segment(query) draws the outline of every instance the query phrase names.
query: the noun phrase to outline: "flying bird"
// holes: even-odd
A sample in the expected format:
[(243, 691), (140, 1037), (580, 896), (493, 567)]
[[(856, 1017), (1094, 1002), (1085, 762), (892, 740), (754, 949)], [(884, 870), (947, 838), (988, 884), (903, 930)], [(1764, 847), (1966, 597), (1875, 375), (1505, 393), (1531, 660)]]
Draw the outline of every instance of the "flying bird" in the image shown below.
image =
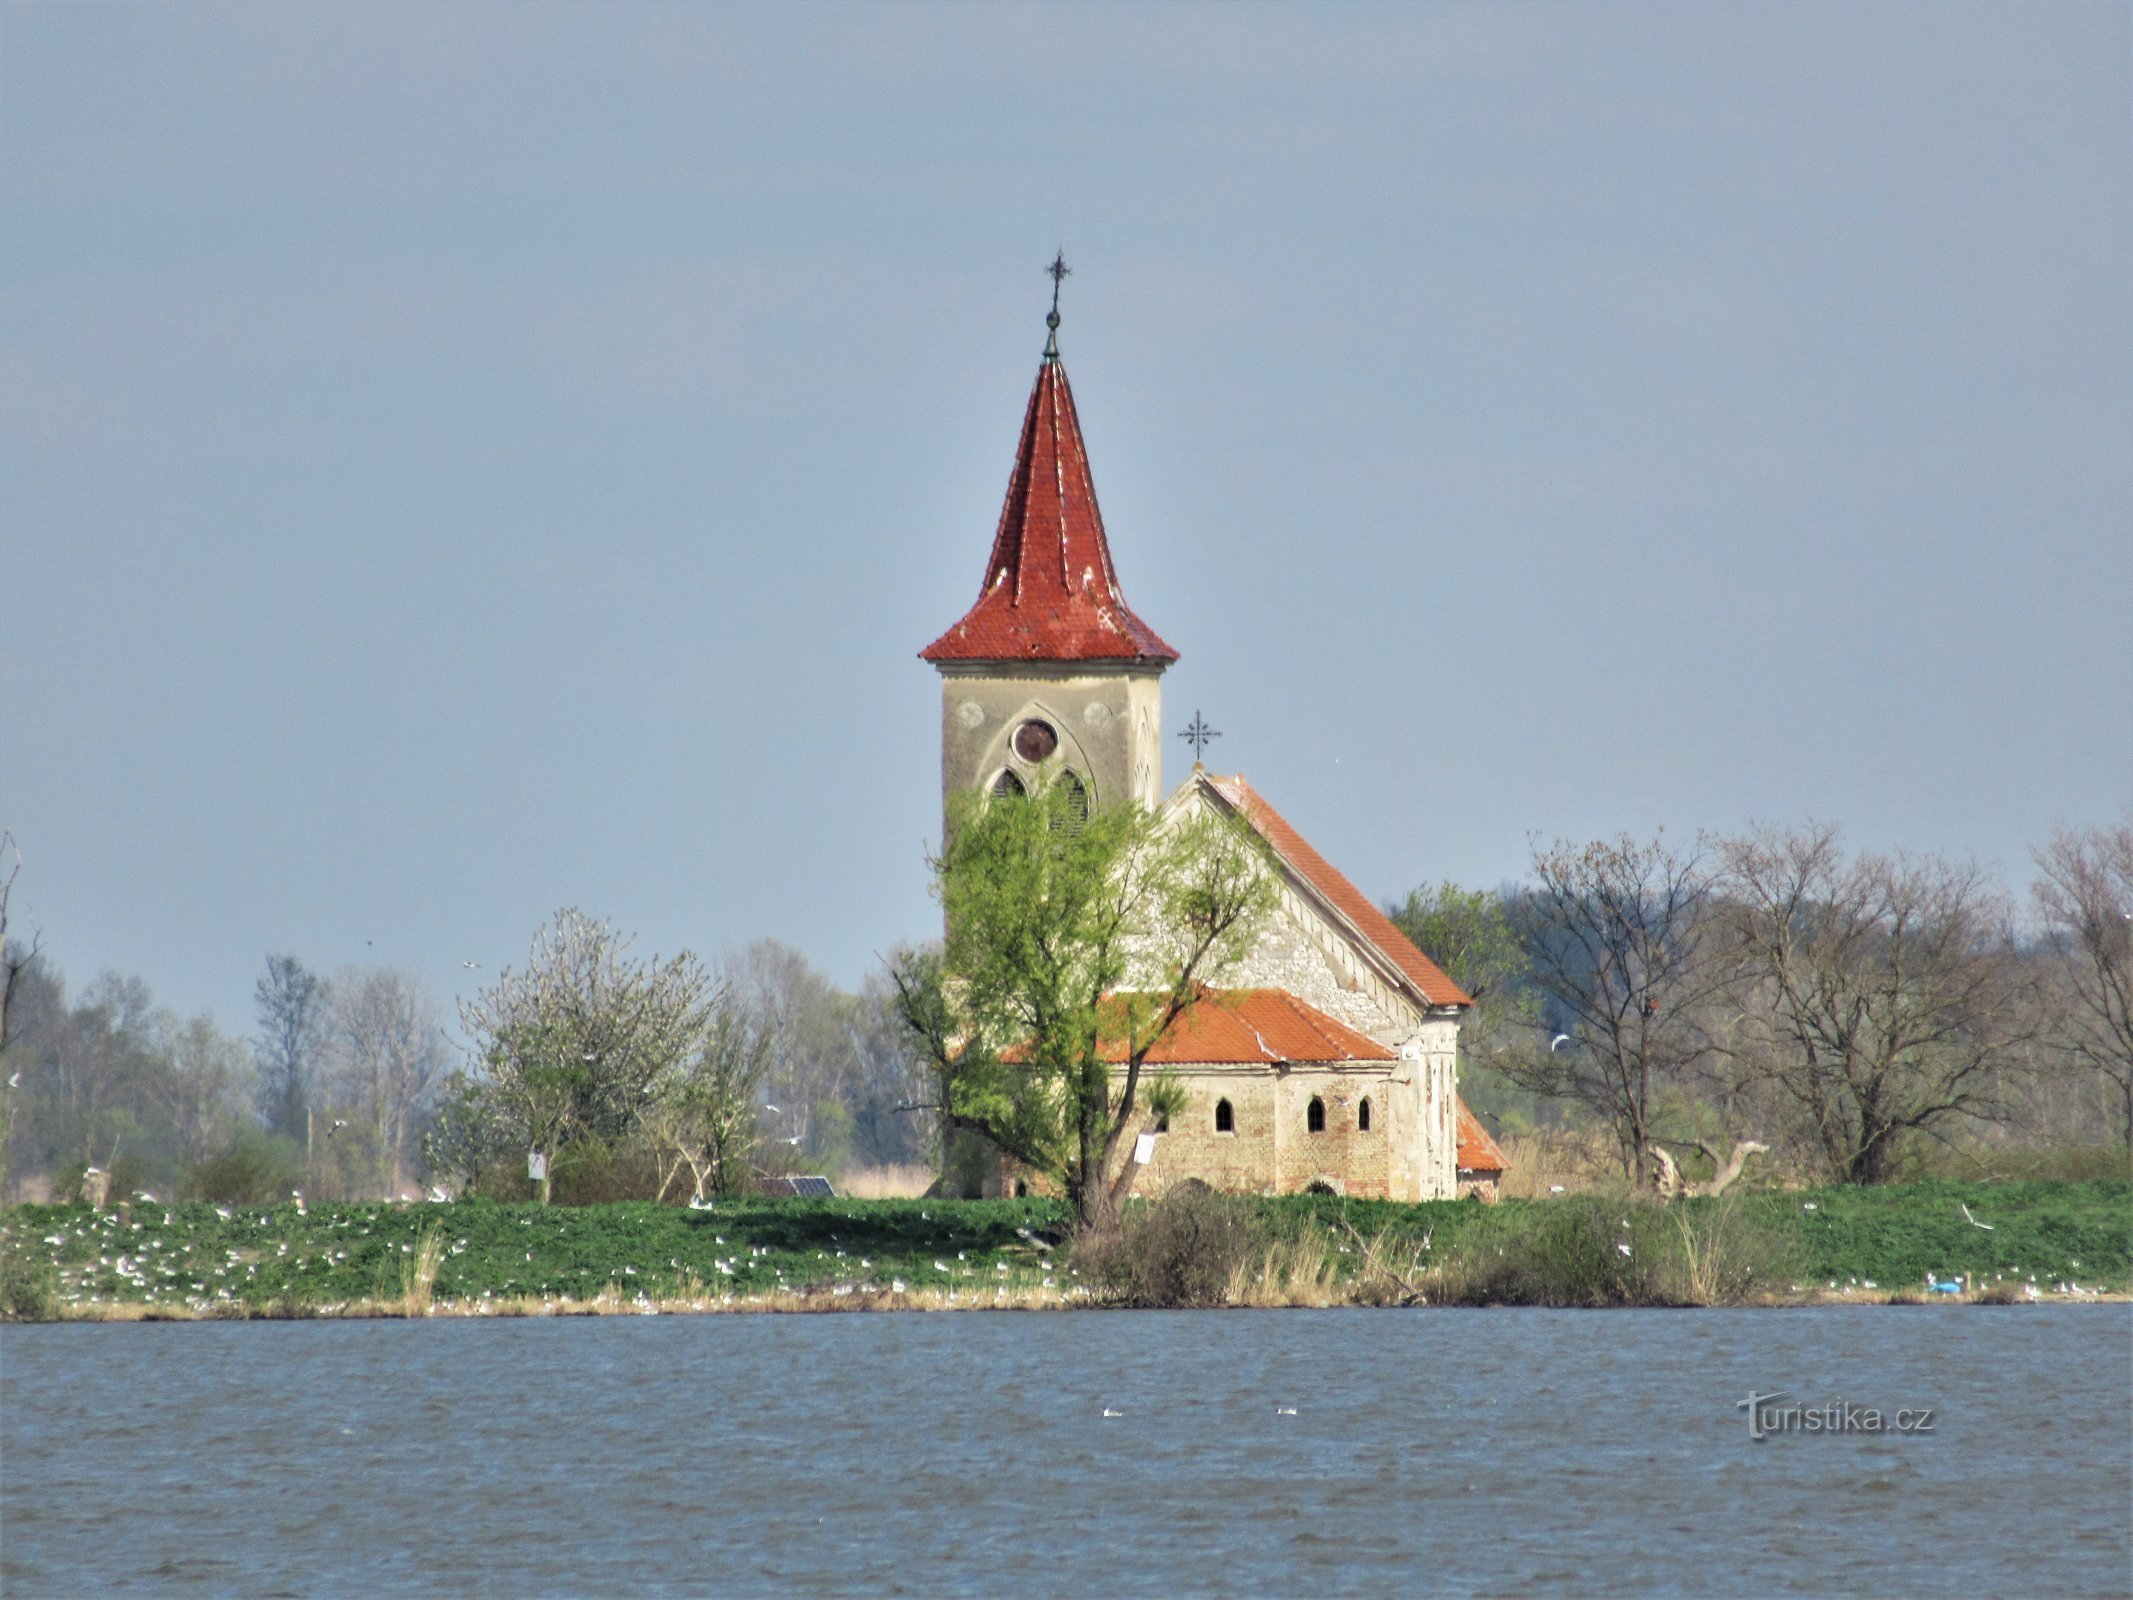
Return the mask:
[(18, 1087), (21, 1075), (19, 1071), (10, 1075), (7, 1081), (7, 1087), (12, 1090)]
[(1986, 1231), (1994, 1231), (1995, 1225), (1981, 1223), (1976, 1220), (1969, 1211), (1966, 1203), (1958, 1202), (1966, 1221), (1973, 1226)]
[(1559, 1033), (1552, 1040), (1549, 1047), (1552, 1053), (1564, 1042), (1570, 1042), (1571, 1036), (1566, 1033)]

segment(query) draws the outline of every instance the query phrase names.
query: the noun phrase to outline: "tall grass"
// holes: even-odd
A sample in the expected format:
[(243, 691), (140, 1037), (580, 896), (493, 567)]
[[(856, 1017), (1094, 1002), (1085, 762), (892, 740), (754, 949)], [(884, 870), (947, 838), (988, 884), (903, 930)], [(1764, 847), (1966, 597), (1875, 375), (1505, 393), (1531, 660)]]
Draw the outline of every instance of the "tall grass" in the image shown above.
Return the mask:
[(840, 1174), (837, 1185), (840, 1194), (848, 1198), (867, 1200), (892, 1199), (915, 1199), (925, 1196), (937, 1178), (933, 1168), (917, 1164), (890, 1164), (850, 1169)]
[(412, 1254), (404, 1265), (402, 1281), (404, 1314), (410, 1319), (426, 1317), (431, 1309), (434, 1287), (445, 1249), (443, 1229), (433, 1225), (421, 1231)]
[(1610, 1136), (1597, 1129), (1556, 1129), (1508, 1135), (1500, 1141), (1509, 1165), (1501, 1181), (1501, 1195), (1510, 1199), (1544, 1198), (1559, 1190), (1574, 1193), (1593, 1189), (1616, 1191), (1626, 1188), (1618, 1147)]

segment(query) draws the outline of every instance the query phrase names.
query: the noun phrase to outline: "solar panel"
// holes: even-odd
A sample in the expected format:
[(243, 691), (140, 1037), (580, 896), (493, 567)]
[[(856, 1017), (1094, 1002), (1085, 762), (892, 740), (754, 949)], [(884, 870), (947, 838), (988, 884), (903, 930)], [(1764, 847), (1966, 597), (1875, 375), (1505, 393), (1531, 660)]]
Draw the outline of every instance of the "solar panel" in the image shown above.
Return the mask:
[(822, 1176), (798, 1176), (790, 1179), (793, 1193), (796, 1197), (814, 1199), (832, 1199), (836, 1197), (833, 1187), (828, 1179)]

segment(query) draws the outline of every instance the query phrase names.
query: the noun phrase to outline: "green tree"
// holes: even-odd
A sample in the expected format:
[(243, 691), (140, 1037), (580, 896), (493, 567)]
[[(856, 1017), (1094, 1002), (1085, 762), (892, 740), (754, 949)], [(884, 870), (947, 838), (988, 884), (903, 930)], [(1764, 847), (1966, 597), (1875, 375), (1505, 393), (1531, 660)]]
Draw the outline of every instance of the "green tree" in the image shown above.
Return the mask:
[(1527, 1065), (1546, 1041), (1540, 1030), (1540, 996), (1531, 984), (1530, 961), (1504, 892), (1465, 889), (1449, 881), (1412, 890), (1403, 901), (1385, 906), (1388, 916), (1417, 947), (1430, 956), (1475, 1003), (1460, 1022), (1460, 1093), (1470, 1106), (1488, 1118), (1530, 1125), (1546, 1114), (1546, 1101), (1510, 1082), (1506, 1069)]
[(947, 931), (940, 951), (905, 951), (891, 968), (904, 1018), (924, 1047), (939, 1079), (938, 1112), (949, 1127), (982, 1136), (1015, 1160), (1058, 1181), (1085, 1227), (1107, 1223), (1138, 1170), (1118, 1155), (1137, 1118), (1162, 1111), (1166, 1084), (1143, 1086), (1145, 1058), (1162, 1034), (1249, 946), (1278, 893), (1265, 844), (1243, 819), (1157, 813), (1132, 804), (1087, 813), (1066, 785), (1052, 785), (1025, 797), (958, 796), (951, 804), (947, 842), (932, 864)]

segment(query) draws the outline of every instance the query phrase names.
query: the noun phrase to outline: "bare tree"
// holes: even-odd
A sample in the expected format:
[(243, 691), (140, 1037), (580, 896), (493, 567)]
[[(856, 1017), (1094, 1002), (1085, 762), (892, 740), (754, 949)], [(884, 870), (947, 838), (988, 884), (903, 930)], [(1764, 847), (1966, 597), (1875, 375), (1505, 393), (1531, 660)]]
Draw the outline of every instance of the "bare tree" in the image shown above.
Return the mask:
[(389, 967), (342, 972), (332, 983), (327, 1056), (335, 1113), (331, 1126), (333, 1139), (359, 1147), (349, 1152), (380, 1194), (390, 1195), (399, 1185), (410, 1157), (413, 1132), (446, 1072), (448, 1052), (434, 1002), (419, 979)]
[(1499, 1071), (1528, 1091), (1581, 1103), (1605, 1122), (1615, 1136), (1626, 1177), (1635, 1183), (1655, 1182), (1653, 1152), (1665, 1090), (1684, 1085), (1710, 1049), (1701, 1013), (1722, 982), (1709, 945), (1706, 917), (1712, 888), (1702, 838), (1687, 850), (1676, 849), (1662, 834), (1645, 843), (1627, 837), (1578, 845), (1562, 841), (1533, 853), (1537, 887), (1518, 901), (1515, 916), (1528, 954), (1530, 981), (1544, 996), (1562, 1032), (1549, 1047), (1501, 1058)]
[(157, 1075), (159, 1110), (167, 1120), (176, 1160), (187, 1172), (204, 1164), (231, 1143), (246, 1120), (245, 1108), (253, 1089), (254, 1066), (245, 1041), (224, 1034), (207, 1012), (182, 1021), (165, 1012), (161, 1030), (172, 1071)]
[(1833, 1176), (1850, 1183), (1879, 1183), (1894, 1175), (1904, 1137), (2004, 1112), (1999, 1076), (2023, 1042), (2033, 1009), (2022, 1003), (2028, 977), (2014, 950), (2005, 897), (1977, 868), (1934, 859), (1868, 854), (1847, 860), (1834, 826), (1765, 830), (1723, 844), (1728, 932), (1737, 961), (1731, 982), (1742, 1025), (1727, 1054), (1743, 1070), (1774, 1086), (1805, 1125), (1807, 1141)]
[[(715, 997), (712, 977), (687, 950), (668, 961), (628, 959), (629, 940), (574, 908), (565, 908), (537, 934), (525, 972), (502, 971), (493, 985), (460, 1007), (462, 1027), (473, 1042), (486, 1094), (504, 1124), (548, 1162), (576, 1135), (614, 1139), (637, 1129), (657, 1081), (700, 1048)], [(552, 1197), (551, 1178), (538, 1179), (542, 1204)]]
[[(855, 1153), (860, 1162), (879, 1166), (911, 1162), (937, 1168), (941, 1157), (939, 1119), (934, 1104), (932, 1063), (904, 1022), (897, 991), (884, 972), (869, 973), (854, 1004), (850, 1035), (858, 1063), (853, 1122)], [(898, 946), (886, 959), (889, 971), (907, 964), (906, 947)]]
[(2070, 1061), (2102, 1075), (2111, 1085), (2119, 1106), (2121, 1136), (2133, 1155), (2133, 821), (2108, 828), (2062, 829), (2033, 857), (2043, 876), (2032, 887), (2036, 904), (2063, 948), (2059, 975), (2064, 987), (2053, 1039)]
[(842, 992), (800, 952), (775, 940), (761, 939), (724, 963), (723, 974), (739, 1002), (760, 1020), (770, 1042), (771, 1057), (760, 1100), (777, 1104), (777, 1126), (792, 1150), (820, 1168), (835, 1168), (849, 1156), (860, 1066), (853, 1029), (857, 1008), (852, 997)]
[(715, 1003), (699, 1050), (657, 1078), (644, 1125), (660, 1161), (659, 1199), (663, 1200), (684, 1165), (688, 1167), (693, 1181), (693, 1199), (700, 1200), (708, 1193), (731, 1193), (740, 1186), (749, 1156), (759, 1137), (758, 1100), (775, 1052), (775, 1037), (767, 1020), (728, 988)]
[(269, 954), (254, 993), (259, 1029), (255, 1047), (260, 1069), (260, 1112), (269, 1129), (305, 1142), (307, 1113), (312, 1079), (327, 1036), (329, 995), (326, 984), (293, 954)]
[(42, 936), (34, 936), (27, 948), (11, 943), (8, 936), (10, 899), (22, 866), (21, 854), (11, 829), (0, 829), (0, 859), (0, 873), (0, 1072), (6, 1075), (0, 1079), (0, 1199), (5, 1197), (9, 1172), (9, 1154), (13, 1141), (16, 1092), (20, 1083), (20, 1073), (7, 1060), (8, 1048), (15, 1038), (14, 1001), (19, 976), (37, 957)]

